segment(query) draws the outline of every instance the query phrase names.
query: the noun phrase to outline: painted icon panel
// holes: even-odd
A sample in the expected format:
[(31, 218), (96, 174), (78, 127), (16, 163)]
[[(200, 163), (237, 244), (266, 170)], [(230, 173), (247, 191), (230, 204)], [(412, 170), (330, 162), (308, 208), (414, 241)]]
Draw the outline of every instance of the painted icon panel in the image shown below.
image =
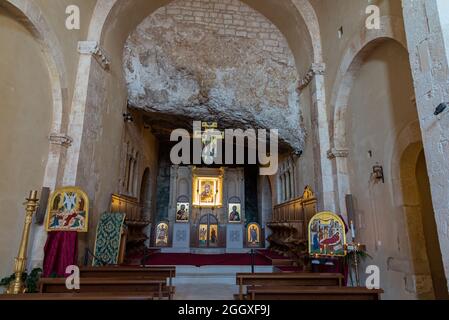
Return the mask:
[(217, 246), (218, 244), (218, 225), (210, 225), (209, 228), (209, 246)]
[(89, 200), (85, 192), (78, 188), (74, 187), (67, 187), (55, 190), (52, 194), (48, 205), (47, 214), (46, 229), (48, 232), (57, 231), (67, 231), (88, 232), (88, 222)]
[(160, 247), (164, 247), (168, 245), (168, 232), (169, 228), (167, 223), (165, 222), (161, 222), (157, 225), (156, 230), (156, 246)]
[(200, 224), (199, 229), (199, 245), (202, 246), (207, 246), (208, 232), (208, 225), (206, 224)]
[(177, 203), (176, 222), (181, 222), (185, 223), (189, 222), (190, 212), (190, 204), (187, 202), (179, 202)]
[(249, 223), (247, 227), (247, 245), (250, 247), (260, 247), (261, 241), (261, 233), (260, 226), (256, 223)]
[(229, 203), (228, 206), (228, 221), (231, 223), (240, 223), (241, 221), (241, 204), (239, 203)]
[(341, 218), (336, 214), (329, 212), (322, 212), (315, 215), (309, 222), (309, 254), (313, 255), (334, 256), (343, 256), (346, 254), (345, 249), (346, 242), (345, 225)]

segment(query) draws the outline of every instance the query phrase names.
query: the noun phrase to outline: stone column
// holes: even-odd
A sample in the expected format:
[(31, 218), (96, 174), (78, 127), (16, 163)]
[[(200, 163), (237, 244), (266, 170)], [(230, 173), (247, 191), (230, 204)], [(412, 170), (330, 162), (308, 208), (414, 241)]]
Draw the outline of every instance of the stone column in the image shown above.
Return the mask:
[(330, 144), (329, 123), (327, 113), (324, 78), (325, 72), (325, 63), (314, 63), (310, 69), (313, 75), (313, 78), (310, 84), (311, 84), (313, 108), (313, 126), (315, 142), (313, 142), (317, 145), (316, 156), (316, 161), (319, 161), (318, 172), (316, 172), (318, 187), (321, 190), (317, 190), (320, 206), (322, 210), (335, 211), (336, 208), (335, 203), (334, 178), (332, 168), (332, 164), (327, 155), (330, 148)]
[(445, 0), (403, 0), (404, 23), (410, 56), (411, 69), (414, 81), (416, 100), (428, 171), (436, 222), (446, 277), (449, 278), (449, 149), (449, 111), (447, 110), (439, 115), (435, 116), (434, 111), (441, 102), (449, 102), (449, 68), (448, 64), (449, 58), (448, 46), (449, 20), (449, 3)]
[(75, 89), (69, 121), (68, 135), (73, 139), (71, 147), (68, 151), (64, 172), (63, 185), (76, 185), (77, 180), (78, 168), (80, 157), (81, 143), (85, 129), (86, 109), (88, 103), (89, 83), (91, 76), (92, 63), (95, 59), (104, 70), (109, 70), (110, 63), (104, 54), (98, 42), (94, 41), (80, 41), (78, 44), (78, 50), (80, 57), (75, 85)]
[(345, 196), (350, 193), (350, 187), (348, 167), (348, 160), (349, 150), (345, 148), (332, 148), (328, 153), (328, 158), (336, 163), (336, 176), (338, 192), (338, 201), (339, 211), (337, 212), (347, 219), (347, 211), (342, 209), (346, 207), (346, 203)]

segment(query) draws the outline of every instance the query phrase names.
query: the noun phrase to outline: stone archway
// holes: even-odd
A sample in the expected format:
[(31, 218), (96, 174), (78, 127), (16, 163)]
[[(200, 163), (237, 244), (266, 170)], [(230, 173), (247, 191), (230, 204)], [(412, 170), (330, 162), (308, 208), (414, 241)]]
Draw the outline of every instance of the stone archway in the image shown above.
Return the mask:
[[(158, 1), (138, 0), (132, 1), (112, 0), (99, 0), (96, 5), (89, 28), (87, 40), (79, 42), (78, 49), (80, 55), (74, 91), (68, 134), (74, 139), (67, 153), (63, 182), (67, 185), (78, 185), (83, 187), (93, 203), (91, 224), (95, 225), (98, 213), (108, 206), (110, 194), (116, 192), (115, 185), (120, 168), (117, 164), (120, 160), (117, 150), (101, 148), (111, 141), (120, 141), (126, 125), (123, 121), (122, 114), (127, 112), (128, 93), (123, 72), (122, 58), (124, 45), (131, 32), (151, 13), (171, 2), (167, 0)], [(322, 207), (331, 210), (335, 209), (332, 168), (327, 156), (330, 144), (324, 80), (324, 66), (322, 55), (318, 20), (309, 0), (282, 1), (272, 0), (259, 1), (251, 0), (244, 0), (243, 3), (258, 11), (280, 29), (293, 51), (297, 72), (301, 81), (301, 99), (303, 99), (303, 110), (308, 113), (305, 119), (314, 118), (309, 122), (311, 152), (307, 152), (304, 160), (314, 164), (314, 170), (308, 171), (307, 183), (314, 186)], [(280, 9), (274, 15), (273, 8)], [(89, 243), (94, 241), (89, 234)], [(108, 159), (101, 163), (100, 159)], [(93, 115), (86, 118), (86, 114)]]
[(49, 133), (50, 148), (43, 185), (54, 189), (58, 182), (61, 178), (58, 171), (61, 164), (61, 158), (65, 152), (65, 148), (71, 144), (71, 138), (66, 135), (66, 129), (63, 124), (68, 122), (69, 113), (69, 107), (68, 98), (66, 93), (67, 89), (66, 69), (61, 49), (58, 45), (57, 38), (38, 6), (33, 2), (22, 0), (7, 0), (2, 6), (19, 20), (31, 33), (42, 48), (47, 65), (52, 88), (53, 110), (51, 129)]
[[(292, 50), (306, 50), (307, 54), (296, 51), (294, 54), (299, 75), (305, 77), (300, 82), (303, 91), (309, 85), (304, 101), (304, 109), (307, 113), (311, 113), (319, 119), (311, 124), (313, 153), (307, 156), (317, 164), (315, 170), (311, 172), (310, 183), (315, 184), (322, 206), (332, 210), (335, 206), (334, 202), (335, 194), (332, 181), (333, 177), (332, 168), (327, 159), (327, 152), (330, 146), (324, 80), (324, 69), (318, 20), (313, 8), (308, 0), (298, 0), (282, 2), (270, 0), (264, 1), (244, 0), (243, 2), (264, 15), (277, 26), (286, 37), (289, 43), (296, 43)], [(105, 81), (101, 73), (112, 74), (116, 77), (114, 85), (110, 80), (108, 86), (122, 90), (125, 85), (119, 60), (122, 53), (123, 45), (131, 31), (147, 16), (170, 1), (155, 1), (137, 0), (132, 2), (100, 0), (96, 5), (88, 33), (88, 40), (80, 43), (80, 49), (81, 55), (79, 64), (77, 82), (75, 88), (75, 95), (81, 98), (75, 101), (72, 107), (75, 113), (68, 133), (74, 132), (73, 136), (78, 137), (77, 130), (99, 124), (84, 122), (96, 120), (87, 120), (82, 116), (100, 100), (104, 104), (108, 103), (104, 98), (98, 97), (98, 92), (93, 92), (92, 83), (96, 81)], [(76, 138), (68, 154), (64, 182), (72, 184), (83, 178), (78, 175), (83, 173), (77, 170), (84, 157), (79, 155), (87, 152), (82, 151), (81, 140)], [(117, 113), (125, 110), (127, 96), (125, 92), (118, 92), (114, 102)], [(283, 14), (273, 14), (273, 6)], [(88, 193), (94, 193), (94, 186), (87, 188)], [(94, 59), (99, 62), (100, 68), (93, 63)], [(114, 121), (118, 121), (117, 117), (109, 116)]]
[[(50, 125), (45, 135), (48, 139), (48, 154), (40, 159), (45, 167), (42, 181), (39, 183), (39, 187), (44, 186), (54, 189), (62, 181), (62, 168), (65, 157), (66, 150), (70, 145), (72, 140), (66, 133), (66, 124), (69, 118), (68, 85), (66, 67), (63, 57), (62, 50), (58, 42), (57, 37), (38, 5), (34, 2), (19, 0), (9, 0), (0, 2), (0, 8), (4, 9), (15, 20), (25, 27), (30, 33), (41, 51), (46, 70), (48, 73), (51, 101), (47, 104), (51, 110), (49, 120)], [(32, 267), (40, 264), (43, 259), (43, 249), (46, 237), (44, 226), (36, 225), (32, 230), (30, 242), (32, 243), (31, 254), (28, 265)]]
[(400, 222), (403, 231), (398, 237), (398, 242), (409, 255), (402, 263), (391, 257), (389, 263), (392, 270), (405, 273), (406, 289), (422, 299), (448, 297), (444, 293), (447, 289), (435, 224), (434, 212), (430, 198), (430, 189), (428, 185), (428, 179), (420, 128), (418, 120), (416, 120), (401, 131), (392, 147), (394, 151), (391, 160), (391, 170), (387, 174), (391, 176), (392, 189), (400, 191), (392, 194), (395, 205), (402, 208), (403, 216)]
[(423, 147), (421, 141), (409, 144), (403, 152), (400, 162), (400, 173), (403, 197), (402, 204), (404, 215), (410, 246), (409, 250), (410, 254), (410, 272), (409, 276), (411, 281), (410, 288), (416, 295), (418, 299), (447, 299), (447, 290), (446, 281), (440, 248), (431, 198)]

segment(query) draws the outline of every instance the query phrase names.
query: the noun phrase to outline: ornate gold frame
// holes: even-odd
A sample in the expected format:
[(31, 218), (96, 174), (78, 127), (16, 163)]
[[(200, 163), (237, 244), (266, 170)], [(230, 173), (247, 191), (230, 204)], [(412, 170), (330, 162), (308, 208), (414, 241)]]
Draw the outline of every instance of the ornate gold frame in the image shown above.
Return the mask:
[(52, 232), (57, 231), (59, 230), (53, 230), (49, 228), (51, 212), (51, 207), (53, 204), (54, 200), (57, 195), (62, 193), (71, 192), (79, 194), (85, 199), (85, 213), (86, 211), (85, 224), (84, 229), (80, 230), (77, 230), (78, 233), (83, 233), (88, 232), (89, 214), (89, 198), (85, 192), (81, 189), (77, 187), (62, 187), (64, 188), (59, 188), (53, 191), (51, 195), (47, 206), (46, 222), (45, 224), (47, 233), (48, 232)]
[[(346, 239), (345, 224), (341, 218), (339, 216), (332, 212), (328, 211), (323, 211), (325, 212), (320, 212), (313, 216), (310, 220), (308, 226), (308, 251), (310, 255), (317, 256), (345, 256), (346, 254), (346, 246), (347, 242)], [(318, 219), (319, 219), (323, 216), (328, 216), (337, 221), (342, 226), (343, 230), (342, 234), (343, 238), (343, 249), (345, 253), (341, 255), (342, 254), (338, 254), (330, 253), (332, 254), (324, 253), (325, 254), (312, 253), (312, 246), (311, 231), (310, 233), (312, 223)]]
[[(212, 174), (201, 174), (201, 169), (198, 169), (198, 174), (193, 173), (192, 186), (192, 208), (223, 208), (223, 178), (222, 169), (219, 169), (220, 174), (216, 175)], [(215, 192), (214, 199), (214, 203), (205, 203), (201, 202), (200, 195), (200, 191), (201, 181), (206, 181), (204, 180), (214, 181)]]

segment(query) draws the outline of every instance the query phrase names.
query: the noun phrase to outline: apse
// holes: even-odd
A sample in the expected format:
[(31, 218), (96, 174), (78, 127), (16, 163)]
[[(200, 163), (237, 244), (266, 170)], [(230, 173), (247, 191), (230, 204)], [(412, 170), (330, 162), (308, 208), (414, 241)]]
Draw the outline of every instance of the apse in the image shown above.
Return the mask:
[(302, 150), (304, 143), (304, 132), (302, 128), (299, 95), (297, 91), (298, 76), (293, 55), (282, 33), (264, 16), (240, 1), (230, 1), (225, 4), (219, 2), (202, 0), (193, 3), (179, 0), (160, 8), (145, 19), (129, 36), (125, 45), (123, 60), (130, 107), (142, 110), (152, 114), (151, 118), (155, 123), (159, 118), (185, 128), (185, 123), (195, 120), (202, 121), (216, 121), (224, 128), (250, 128), (279, 129), (280, 140), (295, 150)]

